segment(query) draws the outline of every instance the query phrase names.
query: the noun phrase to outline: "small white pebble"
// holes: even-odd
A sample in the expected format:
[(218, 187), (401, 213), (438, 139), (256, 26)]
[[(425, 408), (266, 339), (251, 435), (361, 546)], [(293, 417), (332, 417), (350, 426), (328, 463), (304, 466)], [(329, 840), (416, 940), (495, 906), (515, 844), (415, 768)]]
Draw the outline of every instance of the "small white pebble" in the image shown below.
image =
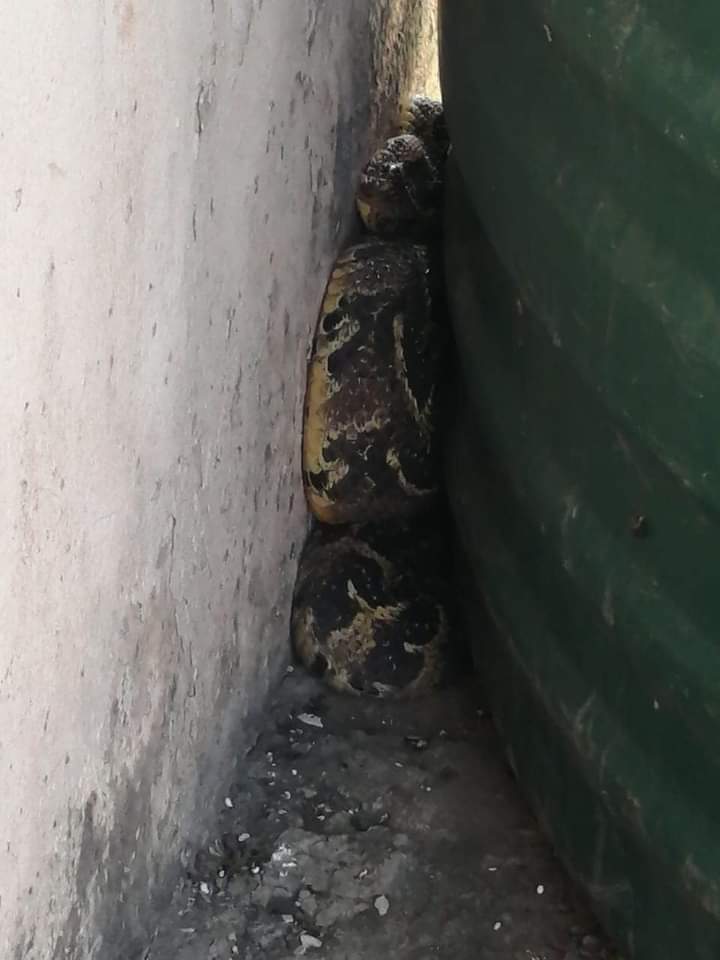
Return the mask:
[(226, 797), (224, 801), (226, 809), (227, 808), (233, 808), (234, 805), (232, 800), (230, 797)]
[(218, 872), (218, 877), (221, 878), (221, 879), (225, 877), (226, 873), (227, 872), (223, 869), (220, 869)]
[(536, 887), (536, 893), (540, 896), (544, 894), (545, 890), (545, 886), (541, 884)]
[(195, 928), (191, 927), (180, 928), (180, 932), (187, 935), (190, 935), (195, 933)]
[(294, 669), (295, 669), (292, 665), (288, 665), (286, 668), (286, 674), (290, 674), (294, 673)]
[(496, 921), (493, 926), (493, 930), (496, 932), (500, 930), (502, 927), (502, 922), (500, 921)]
[(250, 872), (254, 875), (258, 875), (260, 872), (260, 867), (256, 865), (254, 865), (253, 867), (252, 865)]
[(369, 872), (369, 870), (368, 869), (364, 869), (358, 874), (357, 879), (363, 879), (368, 876)]
[(292, 769), (291, 772), (293, 776), (298, 776), (298, 770), (296, 769)]
[(249, 840), (251, 835), (248, 833), (243, 833), (239, 835), (238, 836), (238, 842), (243, 843), (247, 842), (247, 840)]
[(384, 894), (375, 899), (374, 906), (380, 917), (386, 916), (390, 908), (390, 904), (388, 898)]
[(283, 914), (282, 917), (283, 922), (287, 924), (290, 924), (294, 922), (294, 917), (290, 914)]
[(289, 800), (291, 799), (292, 795), (289, 791), (284, 791), (282, 795), (284, 799)]
[(203, 894), (208, 895), (210, 894), (210, 887), (208, 883), (204, 881), (200, 883), (200, 889)]
[(404, 765), (401, 762), (395, 761), (394, 765), (398, 768), (403, 768)]
[(318, 728), (323, 728), (324, 726), (322, 719), (318, 716), (313, 714), (305, 713), (298, 715), (298, 720), (306, 725)]
[(319, 938), (306, 934), (301, 934), (300, 939), (301, 946), (306, 950), (309, 949), (318, 949), (323, 946), (323, 942)]

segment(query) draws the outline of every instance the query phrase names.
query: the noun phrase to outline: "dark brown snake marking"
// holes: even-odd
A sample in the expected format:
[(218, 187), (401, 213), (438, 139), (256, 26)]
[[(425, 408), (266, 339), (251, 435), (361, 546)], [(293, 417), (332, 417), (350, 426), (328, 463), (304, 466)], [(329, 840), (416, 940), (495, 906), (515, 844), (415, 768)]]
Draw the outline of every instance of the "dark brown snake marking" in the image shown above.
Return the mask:
[(311, 511), (323, 523), (365, 522), (390, 516), (409, 516), (426, 507), (436, 495), (439, 480), (435, 444), (436, 387), (440, 357), (440, 333), (433, 321), (427, 249), (413, 244), (371, 240), (349, 248), (336, 263), (323, 303), (308, 374), (303, 455), (306, 494)]
[(448, 620), (440, 583), (430, 572), (438, 557), (432, 536), (408, 527), (357, 526), (348, 528), (316, 528), (306, 544), (296, 588), (293, 615), (293, 631), (296, 652), (306, 667), (339, 691), (383, 697), (414, 697), (438, 685), (445, 678)]
[(389, 140), (364, 169), (356, 200), (360, 215), (371, 237), (346, 249), (334, 265), (320, 313), (308, 374), (303, 445), (303, 475), (308, 505), (322, 525), (312, 532), (301, 559), (295, 593), (292, 626), (294, 646), (302, 662), (337, 690), (380, 696), (415, 696), (438, 684), (447, 666), (448, 622), (446, 597), (431, 571), (437, 568), (441, 549), (424, 516), (440, 490), (437, 451), (437, 386), (445, 334), (434, 320), (431, 254), (421, 240), (433, 243), (439, 229), (444, 165), (448, 145), (441, 105), (416, 97), (405, 108), (402, 134)]

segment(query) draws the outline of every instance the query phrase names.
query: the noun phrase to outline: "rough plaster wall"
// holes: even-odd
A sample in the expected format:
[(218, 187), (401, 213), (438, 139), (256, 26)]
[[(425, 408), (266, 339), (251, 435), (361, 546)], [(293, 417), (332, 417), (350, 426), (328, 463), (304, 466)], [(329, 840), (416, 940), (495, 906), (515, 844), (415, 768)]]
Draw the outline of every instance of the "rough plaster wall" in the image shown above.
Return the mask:
[(376, 75), (379, 81), (376, 88), (381, 104), (387, 103), (386, 94), (391, 93), (391, 102), (400, 103), (404, 97), (408, 72), (411, 77), (412, 90), (440, 99), (440, 91), (438, 61), (438, 35), (437, 0), (395, 0), (391, 3), (376, 2), (373, 7), (373, 34), (377, 38), (374, 57)]
[[(182, 849), (197, 841), (222, 802), (219, 788), (238, 778), (267, 688), (286, 663), (288, 618), (296, 558), (307, 525), (298, 468), (305, 353), (329, 266), (350, 222), (353, 178), (371, 143), (392, 121), (395, 99), (420, 61), (415, 40), (427, 26), (427, 3), (415, 0), (25, 0), (0, 11), (0, 434), (2, 438), (0, 579), (0, 956), (5, 960), (132, 959), (146, 943), (154, 912), (180, 866)], [(389, 42), (377, 32), (389, 24), (405, 29), (405, 40)]]

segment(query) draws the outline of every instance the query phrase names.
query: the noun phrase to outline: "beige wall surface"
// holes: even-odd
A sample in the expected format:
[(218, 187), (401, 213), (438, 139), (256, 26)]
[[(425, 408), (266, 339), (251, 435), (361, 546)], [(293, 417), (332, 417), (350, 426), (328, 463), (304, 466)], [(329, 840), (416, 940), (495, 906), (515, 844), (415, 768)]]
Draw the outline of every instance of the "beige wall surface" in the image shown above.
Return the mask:
[(353, 186), (359, 165), (388, 123), (414, 69), (428, 69), (415, 41), (433, 29), (428, 4), (416, 0), (25, 0), (0, 11), (0, 516), (0, 957), (9, 960), (132, 960), (146, 943), (155, 910), (180, 868), (183, 848), (198, 841), (217, 813), (224, 786), (239, 776), (266, 692), (288, 661), (288, 620), (295, 565), (307, 525), (298, 465), (306, 353), (330, 264), (351, 223)]

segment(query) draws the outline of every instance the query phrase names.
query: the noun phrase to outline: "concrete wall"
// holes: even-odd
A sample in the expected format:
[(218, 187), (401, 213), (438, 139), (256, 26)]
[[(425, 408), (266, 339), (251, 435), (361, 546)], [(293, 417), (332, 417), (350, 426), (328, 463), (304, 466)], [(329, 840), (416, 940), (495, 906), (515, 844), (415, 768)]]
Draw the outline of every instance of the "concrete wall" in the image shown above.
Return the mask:
[[(158, 906), (180, 868), (183, 850), (201, 839), (249, 745), (265, 693), (287, 662), (288, 615), (296, 561), (306, 526), (298, 463), (306, 350), (331, 261), (350, 222), (353, 183), (359, 163), (391, 119), (392, 105), (417, 63), (415, 38), (430, 16), (423, 0), (23, 0), (0, 11), (0, 434), (2, 438), (0, 584), (0, 957), (7, 958), (131, 960), (142, 952)], [(382, 33), (404, 25), (405, 41)]]

